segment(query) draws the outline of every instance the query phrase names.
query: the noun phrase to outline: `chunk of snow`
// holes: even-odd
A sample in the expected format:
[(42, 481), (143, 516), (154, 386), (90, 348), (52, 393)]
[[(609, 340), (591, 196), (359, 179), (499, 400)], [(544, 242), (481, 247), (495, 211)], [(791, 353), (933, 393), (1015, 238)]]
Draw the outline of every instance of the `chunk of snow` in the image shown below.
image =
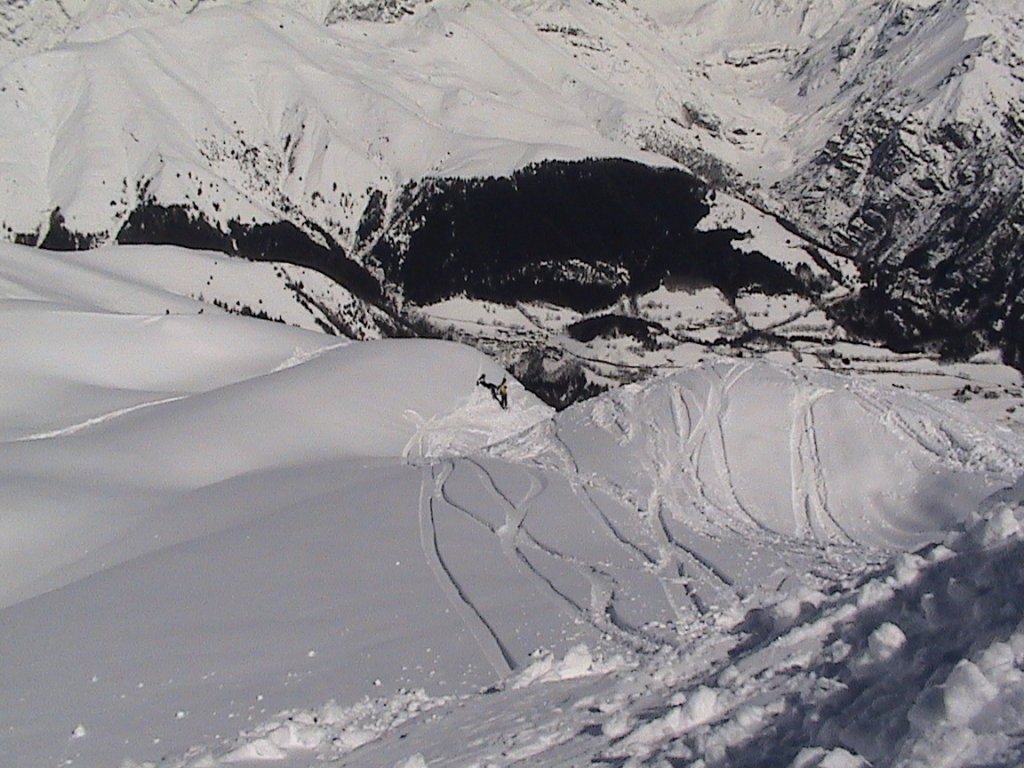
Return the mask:
[(862, 758), (840, 747), (832, 749), (825, 749), (817, 747), (803, 748), (788, 768), (869, 768), (870, 764)]
[(222, 762), (230, 764), (235, 763), (242, 763), (252, 761), (272, 761), (281, 760), (287, 757), (287, 753), (268, 738), (260, 738), (233, 749), (220, 758)]
[(304, 724), (297, 722), (287, 722), (280, 727), (272, 731), (267, 738), (275, 745), (286, 751), (298, 749), (310, 750), (316, 748), (324, 740), (324, 733), (322, 728), (309, 724)]
[(871, 657), (874, 661), (888, 661), (904, 647), (907, 641), (906, 636), (900, 627), (890, 622), (886, 622), (875, 629), (868, 638), (868, 644)]
[(1021, 534), (1021, 524), (1017, 517), (1018, 508), (1012, 505), (1003, 504), (998, 506), (993, 510), (970, 531), (973, 541), (982, 548), (989, 548), (1013, 538), (1019, 538)]
[(618, 656), (605, 660), (595, 660), (589, 648), (582, 643), (571, 648), (562, 659), (556, 659), (550, 652), (541, 652), (538, 659), (516, 674), (511, 683), (512, 689), (523, 688), (534, 684), (570, 680), (589, 675), (605, 674), (615, 669), (621, 668), (626, 662)]
[(990, 682), (976, 664), (968, 660), (962, 660), (953, 670), (943, 685), (943, 699), (948, 721), (955, 725), (966, 725), (980, 712), (983, 707), (998, 696), (999, 689)]
[(701, 686), (689, 696), (685, 704), (673, 708), (666, 714), (634, 730), (624, 741), (623, 746), (641, 753), (648, 752), (666, 740), (676, 738), (714, 719), (720, 712), (718, 691), (707, 687)]
[(860, 589), (857, 594), (857, 607), (862, 610), (881, 605), (893, 599), (895, 595), (895, 590), (889, 585), (878, 579), (869, 582)]

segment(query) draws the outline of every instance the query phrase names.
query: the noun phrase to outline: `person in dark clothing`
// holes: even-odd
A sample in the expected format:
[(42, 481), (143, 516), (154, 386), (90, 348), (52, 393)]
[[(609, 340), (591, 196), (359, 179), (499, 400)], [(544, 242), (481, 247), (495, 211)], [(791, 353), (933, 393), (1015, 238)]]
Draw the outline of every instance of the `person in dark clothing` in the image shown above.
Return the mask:
[(500, 383), (496, 384), (487, 381), (484, 374), (481, 374), (477, 381), (477, 384), (484, 387), (490, 391), (493, 398), (498, 402), (502, 409), (507, 409), (508, 405), (508, 392), (507, 377), (503, 377)]
[(508, 390), (507, 381), (504, 376), (497, 389), (497, 395), (498, 401), (503, 410), (508, 408)]

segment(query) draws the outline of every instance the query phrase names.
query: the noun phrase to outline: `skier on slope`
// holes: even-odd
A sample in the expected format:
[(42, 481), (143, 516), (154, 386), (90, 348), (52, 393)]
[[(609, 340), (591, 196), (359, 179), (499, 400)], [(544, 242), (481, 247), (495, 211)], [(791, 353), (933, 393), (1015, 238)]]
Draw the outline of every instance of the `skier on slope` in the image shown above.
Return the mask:
[(504, 377), (498, 387), (497, 392), (498, 401), (503, 410), (508, 408), (508, 389), (506, 377)]
[(507, 377), (504, 377), (498, 385), (487, 381), (484, 374), (481, 374), (477, 380), (477, 384), (486, 388), (490, 391), (492, 396), (499, 404), (503, 409), (507, 409), (508, 403), (508, 394)]

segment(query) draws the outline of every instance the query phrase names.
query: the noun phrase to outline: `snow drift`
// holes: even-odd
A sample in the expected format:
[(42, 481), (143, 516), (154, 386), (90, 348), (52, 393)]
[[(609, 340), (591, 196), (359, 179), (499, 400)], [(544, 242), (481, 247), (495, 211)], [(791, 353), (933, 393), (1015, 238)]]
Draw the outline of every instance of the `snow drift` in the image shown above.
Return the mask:
[[(839, 601), (898, 552), (941, 540), (977, 509), (992, 510), (1020, 474), (1024, 450), (1011, 433), (982, 428), (951, 406), (821, 372), (749, 362), (720, 361), (610, 394), (556, 415), (513, 382), (507, 412), (476, 381), (505, 375), (493, 362), (464, 346), (433, 341), (342, 342), (300, 329), (197, 308), (178, 272), (154, 272), (146, 283), (116, 254), (31, 256), (26, 248), (0, 251), (0, 324), (8, 341), (0, 354), (0, 623), (0, 724), (7, 766), (118, 765), (127, 758), (193, 767), (323, 758), (385, 765), (417, 757), (400, 735), (416, 733), (417, 749), (444, 763), (468, 750), (481, 759), (579, 764), (581, 748), (589, 755), (660, 754), (701, 729), (714, 729), (754, 683), (719, 691), (709, 676), (727, 650), (754, 655)], [(897, 630), (850, 636), (883, 660), (903, 647)], [(532, 713), (501, 755), (483, 747), (510, 730), (507, 712)], [(162, 253), (207, 279), (214, 255)], [(979, 545), (1013, 533), (1013, 522), (1000, 511)], [(585, 700), (598, 689), (620, 703), (595, 705), (608, 721), (596, 724)], [(467, 718), (487, 736), (475, 746), (454, 735)], [(818, 732), (785, 737), (790, 747), (828, 744)], [(548, 700), (556, 689), (577, 701), (566, 715)], [(766, 650), (757, 663), (779, 675), (778, 658)], [(418, 711), (446, 714), (431, 727)], [(775, 717), (769, 706), (747, 725)], [(660, 688), (651, 676), (668, 669)]]

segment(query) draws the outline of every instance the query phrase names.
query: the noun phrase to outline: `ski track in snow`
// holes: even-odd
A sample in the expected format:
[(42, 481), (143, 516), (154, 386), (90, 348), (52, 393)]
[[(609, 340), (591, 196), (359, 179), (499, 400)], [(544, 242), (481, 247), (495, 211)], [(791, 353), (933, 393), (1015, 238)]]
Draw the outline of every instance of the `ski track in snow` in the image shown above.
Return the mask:
[[(815, 408), (832, 390), (791, 371), (787, 442), (794, 535), (782, 534), (758, 519), (739, 499), (725, 438), (731, 391), (752, 367), (736, 363), (722, 375), (713, 370), (698, 381), (707, 388), (701, 403), (694, 391), (671, 380), (660, 395), (665, 423), (651, 420), (643, 433), (621, 428), (621, 437), (640, 449), (651, 488), (646, 498), (587, 468), (572, 435), (552, 423), (535, 429), (527, 455), (503, 459), (501, 445), (447, 458), (405, 461), (420, 470), (419, 529), (422, 553), (442, 593), (502, 683), (491, 692), (499, 697), (524, 684), (526, 697), (477, 720), (471, 707), (440, 702), (435, 717), (453, 720), (467, 764), (524, 765), (550, 758), (553, 764), (638, 765), (670, 744), (685, 743), (695, 750), (707, 733), (712, 755), (727, 755), (719, 745), (778, 720), (780, 727), (796, 729), (783, 718), (790, 701), (826, 700), (813, 675), (829, 673), (828, 655), (842, 652), (842, 637), (865, 648), (874, 642), (868, 598), (841, 591), (829, 599), (827, 585), (879, 581), (889, 572), (878, 567), (878, 552), (846, 531), (832, 509), (821, 453)], [(496, 539), (503, 559), (514, 574), (537, 586), (541, 599), (550, 598), (572, 623), (591, 625), (622, 650), (651, 660), (637, 675), (600, 677), (600, 664), (584, 665), (600, 693), (539, 719), (527, 703), (532, 695), (552, 706), (532, 680), (564, 680), (576, 674), (568, 653), (561, 671), (548, 678), (540, 671), (551, 659), (520, 669), (495, 620), (502, 606), (474, 599), (445, 555), (457, 543), (446, 540), (437, 523), (441, 509)], [(726, 547), (765, 547), (819, 582), (803, 592), (782, 588), (751, 601), (731, 571), (703, 553), (696, 536)], [(613, 567), (577, 556), (526, 526), (554, 490), (564, 480), (575, 502), (557, 513), (597, 527), (587, 535), (606, 536), (625, 558)], [(675, 637), (627, 620), (616, 607), (626, 578), (655, 579), (677, 624)], [(858, 392), (854, 401), (895, 434), (935, 457), (957, 464), (961, 447), (950, 429), (927, 435), (903, 417), (893, 418), (886, 402)], [(278, 749), (264, 745), (269, 725), (240, 740), (241, 745), (223, 761), (253, 763), (311, 753), (299, 738)], [(337, 752), (338, 765), (363, 765), (430, 721), (431, 716), (380, 731), (360, 752)], [(556, 562), (590, 585), (586, 599), (559, 586), (535, 560), (539, 556)], [(594, 498), (600, 492), (634, 514), (638, 527), (618, 526)], [(380, 765), (427, 765), (434, 760), (390, 759)], [(739, 755), (756, 755), (757, 746), (738, 741)], [(488, 740), (498, 721), (505, 724), (498, 745)], [(896, 565), (889, 580), (906, 578)], [(793, 674), (775, 677), (784, 663)], [(203, 768), (203, 762), (184, 763), (189, 768)], [(667, 698), (670, 689), (688, 692)], [(729, 765), (713, 758), (707, 765)]]
[(91, 427), (99, 425), (141, 410), (185, 399), (188, 395), (179, 395), (142, 403), (108, 412), (62, 428), (25, 435), (9, 441), (13, 443), (43, 440), (75, 434)]
[(855, 545), (856, 541), (846, 530), (833, 513), (829, 502), (827, 483), (823, 473), (814, 412), (815, 404), (832, 390), (822, 387), (815, 387), (809, 394), (803, 391), (800, 378), (794, 371), (786, 370), (787, 376), (794, 385), (789, 446), (791, 473), (793, 518), (798, 537), (812, 537), (822, 545), (835, 541), (837, 537), (849, 544)]
[[(564, 618), (563, 637), (581, 627), (617, 652), (648, 661), (643, 691), (631, 700), (621, 679), (620, 702), (606, 712), (623, 720), (604, 729), (595, 707), (586, 711), (593, 722), (580, 731), (580, 720), (558, 711), (537, 727), (526, 727), (493, 754), (496, 764), (521, 764), (560, 749), (566, 766), (604, 738), (600, 762), (616, 765), (709, 722), (717, 728), (743, 697), (757, 699), (756, 685), (777, 695), (811, 696), (808, 681), (771, 683), (782, 658), (799, 668), (805, 645), (823, 645), (849, 617), (855, 599), (841, 589), (830, 605), (826, 593), (878, 573), (881, 551), (857, 538), (859, 521), (848, 530), (825, 464), (831, 436), (824, 423), (832, 379), (791, 369), (772, 369), (790, 388), (781, 422), (781, 455), (772, 457), (790, 485), (781, 503), (779, 523), (744, 500), (752, 456), (729, 440), (753, 388), (737, 386), (758, 369), (746, 362), (714, 365), (615, 394), (592, 406), (606, 411), (577, 411), (533, 426), (507, 440), (470, 449), (457, 440), (462, 430), (478, 430), (497, 410), (490, 401), (461, 400), (454, 414), (418, 420), (401, 459), (415, 479), (405, 503), (418, 504), (411, 542), (453, 613), (454, 632), (465, 631), (502, 686), (528, 679), (568, 679), (573, 669), (600, 669), (567, 653), (563, 671), (550, 678), (521, 658), (524, 639), (504, 611), (508, 607), (470, 577), (474, 569), (518, 582), (507, 591), (537, 610)], [(900, 396), (851, 387), (846, 405), (856, 418), (861, 412), (930, 462), (959, 471), (1014, 465), (1013, 455), (994, 440), (973, 445), (969, 427), (931, 415), (925, 406), (900, 408)], [(273, 741), (269, 725), (240, 738), (241, 746), (223, 757), (169, 764), (198, 768), (292, 758), (311, 749), (291, 724)], [(63, 428), (20, 438), (34, 441), (69, 434), (181, 398), (172, 397), (120, 409)], [(679, 685), (691, 675), (719, 692), (666, 706), (657, 686)], [(484, 536), (494, 545), (495, 564), (463, 558), (462, 548)], [(657, 659), (677, 653), (673, 677), (657, 680)], [(774, 574), (745, 570), (762, 555), (779, 564)], [(724, 685), (725, 655), (748, 676)], [(876, 511), (864, 523), (877, 531), (898, 530)], [(389, 724), (373, 737), (387, 742), (396, 726)], [(871, 631), (858, 629), (850, 641), (866, 643)], [(703, 659), (695, 673), (685, 669), (687, 657)], [(458, 717), (458, 707), (445, 708), (445, 716)], [(293, 360), (302, 365), (324, 352)]]
[[(540, 493), (546, 484), (530, 473), (531, 487), (524, 499), (517, 504), (511, 501), (498, 487), (490, 473), (474, 458), (451, 461), (452, 471), (438, 489), (445, 501), (485, 528), (488, 532), (498, 538), (502, 554), (513, 569), (542, 585), (542, 591), (548, 591), (567, 606), (571, 616), (578, 617), (587, 613), (587, 609), (559, 588), (529, 561), (522, 548), (528, 544), (557, 559), (565, 560), (564, 556), (541, 544), (522, 529), (528, 512), (528, 504), (532, 497)], [(479, 514), (452, 500), (447, 490), (446, 482), (457, 469), (465, 466), (472, 467), (478, 480), (504, 513), (504, 523), (496, 529)]]
[[(638, 642), (636, 630), (622, 624), (614, 615), (615, 580), (612, 576), (594, 565), (567, 554), (543, 542), (524, 528), (531, 501), (544, 492), (548, 482), (530, 470), (530, 488), (520, 503), (515, 503), (500, 489), (493, 476), (479, 461), (468, 458), (464, 461), (475, 468), (488, 491), (505, 513), (505, 524), (496, 531), (506, 558), (514, 568), (538, 581), (572, 610), (576, 618), (589, 623), (604, 632), (620, 640), (624, 645), (635, 649), (649, 648), (646, 638)], [(584, 606), (560, 589), (531, 562), (523, 549), (535, 549), (569, 567), (590, 584), (589, 604)]]
[[(679, 445), (679, 454), (682, 458), (679, 475), (664, 470), (676, 468), (665, 461), (660, 464), (662, 472), (656, 498), (652, 499), (653, 518), (658, 523), (652, 526), (654, 535), (665, 545), (684, 559), (685, 563), (678, 563), (670, 555), (669, 560), (681, 577), (691, 578), (702, 572), (710, 577), (718, 594), (733, 597), (734, 582), (728, 575), (693, 548), (686, 545), (672, 530), (666, 518), (688, 504), (673, 493), (667, 498), (674, 498), (673, 508), (666, 508), (665, 495), (674, 490), (676, 477), (681, 477), (691, 490), (693, 507), (702, 511), (702, 533), (713, 539), (721, 538), (720, 528), (724, 526), (731, 534), (741, 533), (711, 499), (699, 469), (703, 449), (709, 439), (709, 423), (714, 423), (720, 433), (722, 399), (718, 396), (713, 382), (708, 389), (707, 399), (694, 421), (693, 410), (699, 406), (689, 406), (681, 389), (674, 381), (668, 393), (674, 429), (674, 442)], [(708, 609), (687, 583), (687, 591), (699, 613), (707, 613)], [(683, 428), (684, 413), (688, 427)], [(669, 444), (670, 451), (676, 446)]]
[(728, 411), (730, 391), (751, 369), (750, 365), (734, 364), (725, 377), (721, 378), (721, 385), (712, 387), (710, 391), (714, 392), (712, 429), (710, 436), (711, 453), (715, 464), (715, 472), (726, 494), (726, 500), (724, 507), (733, 517), (739, 526), (744, 526), (749, 530), (755, 530), (762, 534), (774, 534), (775, 532), (760, 520), (747, 508), (738, 496), (726, 445), (724, 420)]
[(480, 648), (485, 658), (500, 677), (505, 677), (512, 671), (514, 664), (511, 656), (485, 617), (468, 597), (450, 569), (446, 564), (441, 551), (435, 517), (437, 501), (443, 497), (442, 487), (454, 469), (454, 464), (449, 461), (443, 464), (439, 473), (434, 466), (424, 467), (420, 499), (420, 529), (422, 550), (439, 586)]
[(630, 540), (626, 534), (619, 530), (594, 500), (590, 487), (584, 484), (573, 482), (572, 487), (573, 491), (593, 518), (621, 544), (629, 549), (649, 566), (658, 566), (658, 561), (647, 552), (640, 543)]

